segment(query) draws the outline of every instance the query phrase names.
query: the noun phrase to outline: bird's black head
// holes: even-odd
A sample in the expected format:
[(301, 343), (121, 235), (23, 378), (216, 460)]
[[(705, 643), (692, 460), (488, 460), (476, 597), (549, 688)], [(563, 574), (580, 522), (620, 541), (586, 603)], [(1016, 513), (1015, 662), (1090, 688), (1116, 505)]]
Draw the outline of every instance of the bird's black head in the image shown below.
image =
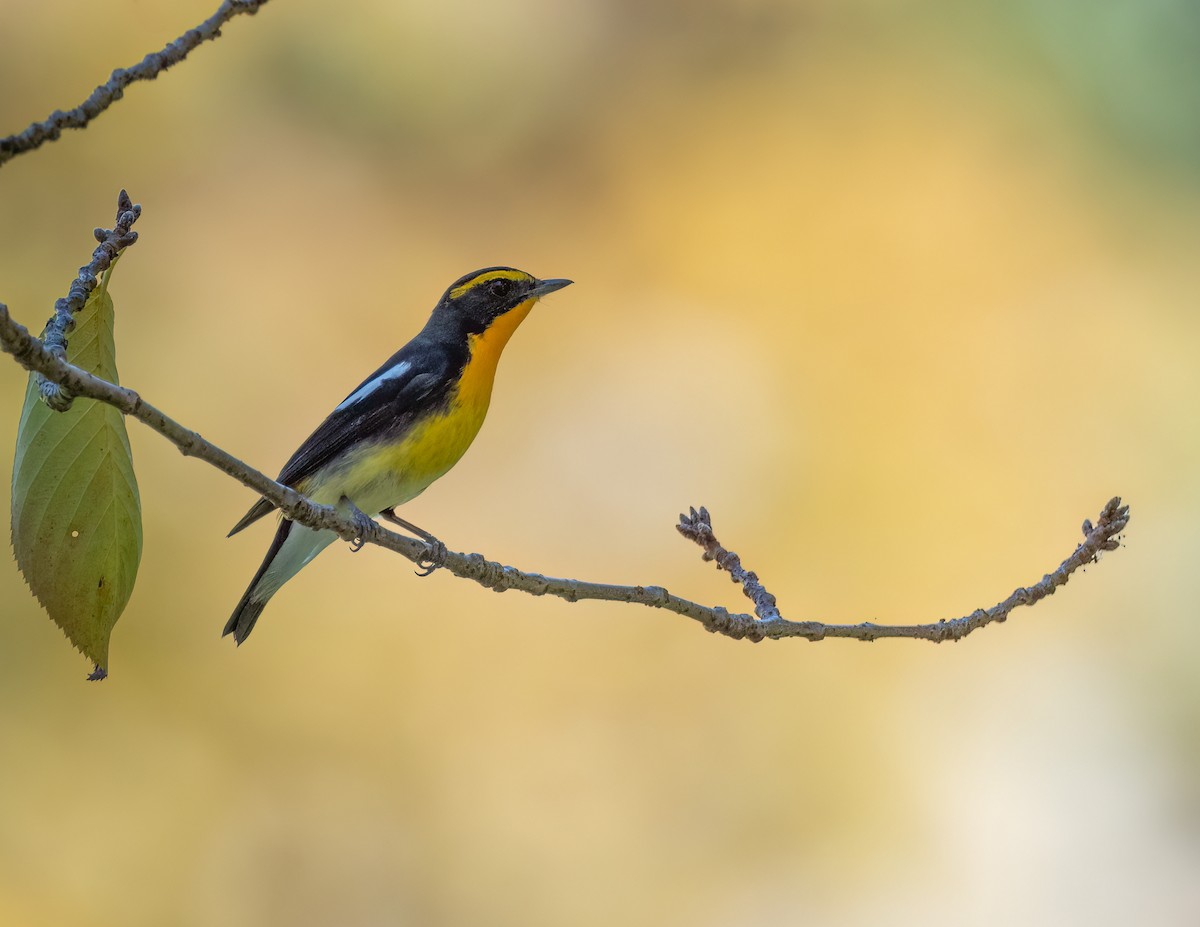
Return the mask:
[(449, 313), (459, 320), (467, 333), (480, 333), (489, 328), (495, 320), (514, 309), (570, 284), (571, 280), (559, 279), (540, 280), (522, 271), (509, 267), (491, 267), (465, 275), (449, 287), (439, 303), (436, 314)]

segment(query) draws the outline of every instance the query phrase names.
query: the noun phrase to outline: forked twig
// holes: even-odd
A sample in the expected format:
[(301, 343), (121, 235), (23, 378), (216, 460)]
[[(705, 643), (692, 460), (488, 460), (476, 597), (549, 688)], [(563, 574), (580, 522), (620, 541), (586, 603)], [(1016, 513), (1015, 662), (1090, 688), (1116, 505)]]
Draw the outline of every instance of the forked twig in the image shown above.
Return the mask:
[(678, 531), (704, 549), (704, 559), (713, 561), (743, 587), (745, 594), (754, 602), (759, 620), (745, 636), (755, 640), (800, 637), (815, 641), (830, 637), (840, 637), (871, 641), (881, 638), (910, 638), (936, 642), (955, 641), (988, 624), (1005, 621), (1015, 607), (1032, 605), (1055, 592), (1080, 567), (1098, 560), (1102, 552), (1118, 550), (1120, 544), (1118, 536), (1129, 523), (1129, 505), (1121, 505), (1121, 497), (1114, 497), (1103, 507), (1096, 525), (1089, 520), (1083, 522), (1084, 540), (1057, 569), (1032, 586), (1018, 588), (1005, 599), (989, 609), (978, 609), (969, 616), (919, 625), (881, 625), (870, 622), (848, 625), (840, 625), (811, 621), (791, 621), (783, 618), (775, 605), (775, 597), (765, 590), (754, 573), (745, 571), (737, 555), (720, 545), (713, 532), (710, 515), (705, 508), (691, 509), (689, 515), (681, 515)]

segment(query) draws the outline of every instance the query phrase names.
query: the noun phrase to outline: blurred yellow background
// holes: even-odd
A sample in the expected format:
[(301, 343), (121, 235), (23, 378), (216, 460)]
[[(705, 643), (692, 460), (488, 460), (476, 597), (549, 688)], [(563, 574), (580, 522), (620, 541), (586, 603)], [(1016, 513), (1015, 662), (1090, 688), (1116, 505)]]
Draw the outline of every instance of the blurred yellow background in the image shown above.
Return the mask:
[[(0, 571), (0, 923), (16, 925), (561, 925), (1192, 924), (1200, 922), (1200, 572), (1196, 565), (1200, 454), (1200, 11), (1183, 0), (925, 2), (456, 2), (276, 0), (152, 84), (140, 84), (92, 126), (0, 168), (0, 300), (37, 329), (111, 218), (122, 185), (144, 206), (140, 237), (113, 278), (121, 378), (171, 415), (271, 474), (333, 405), (420, 326), (442, 290), (461, 273), (497, 262), (578, 282), (540, 305), (505, 353), (487, 426), (462, 463), (404, 512), (452, 546), (551, 574), (650, 584), (742, 611), (746, 601), (672, 529), (679, 510), (708, 504), (719, 536), (762, 576), (790, 618), (914, 622), (962, 616), (1055, 568), (1111, 494), (1133, 505), (1127, 544), (1043, 604), (951, 647), (906, 642), (734, 643), (663, 612), (492, 593), (444, 574), (417, 580), (410, 564), (377, 549), (331, 548), (276, 598), (240, 651), (218, 633), (269, 543), (266, 526), (225, 541), (252, 494), (133, 422), (130, 427), (143, 498), (146, 547), (137, 590), (113, 637), (111, 679), (98, 685), (10, 568)], [(18, 131), (208, 16), (216, 0), (8, 0), (0, 13), (0, 131)], [(25, 374), (0, 360), (0, 434), (14, 440)]]

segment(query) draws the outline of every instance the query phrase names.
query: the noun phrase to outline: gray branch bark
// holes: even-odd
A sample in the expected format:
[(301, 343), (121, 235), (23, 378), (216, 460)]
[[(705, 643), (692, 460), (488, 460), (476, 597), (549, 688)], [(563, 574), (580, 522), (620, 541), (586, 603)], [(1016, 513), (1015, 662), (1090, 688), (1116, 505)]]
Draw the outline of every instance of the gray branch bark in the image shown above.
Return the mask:
[[(96, 228), (93, 233), (99, 244), (93, 253), (91, 261), (82, 267), (70, 286), (67, 297), (56, 300), (54, 314), (47, 322), (41, 338), (45, 348), (65, 359), (68, 343), (67, 336), (75, 326), (74, 316), (82, 308), (97, 285), (100, 275), (110, 268), (122, 251), (136, 242), (138, 236), (131, 228), (140, 216), (141, 208), (132, 203), (124, 189), (119, 194), (116, 220), (114, 229)], [(41, 399), (55, 411), (62, 412), (70, 408), (74, 397), (67, 388), (38, 374), (38, 386)]]
[(587, 600), (622, 602), (663, 609), (694, 620), (710, 632), (755, 642), (766, 639), (801, 638), (812, 641), (835, 637), (871, 641), (881, 638), (906, 638), (939, 642), (959, 639), (987, 625), (1004, 621), (1017, 606), (1031, 606), (1063, 586), (1077, 569), (1120, 547), (1119, 536), (1129, 522), (1129, 509), (1116, 497), (1104, 505), (1097, 523), (1083, 522), (1084, 541), (1053, 571), (1031, 586), (1018, 588), (998, 604), (963, 617), (918, 625), (832, 624), (816, 621), (794, 621), (783, 618), (774, 599), (754, 573), (744, 569), (738, 556), (721, 545), (713, 532), (710, 514), (702, 508), (681, 516), (677, 530), (704, 549), (703, 557), (730, 574), (754, 604), (756, 614), (732, 613), (720, 606), (709, 607), (672, 594), (662, 586), (616, 585), (545, 576), (488, 560), (482, 554), (456, 552), (391, 531), (374, 521), (364, 524), (352, 514), (318, 504), (260, 472), (166, 415), (133, 391), (97, 377), (67, 362), (62, 353), (34, 336), (10, 316), (7, 306), (0, 302), (0, 347), (22, 366), (75, 395), (107, 403), (166, 438), (184, 454), (205, 461), (274, 503), (287, 517), (312, 528), (332, 530), (347, 542), (372, 544), (391, 550), (419, 565), (430, 564), (499, 592), (517, 590), (533, 595), (552, 595), (572, 602)]
[(159, 51), (145, 56), (141, 62), (129, 68), (114, 70), (108, 81), (96, 87), (86, 100), (71, 110), (57, 110), (41, 122), (35, 122), (19, 133), (0, 139), (0, 166), (20, 154), (34, 150), (47, 142), (57, 140), (65, 128), (82, 129), (123, 96), (126, 87), (136, 81), (155, 79), (164, 70), (183, 60), (199, 45), (220, 35), (220, 29), (229, 20), (238, 14), (254, 14), (267, 0), (224, 0), (216, 12), (198, 26), (189, 30)]

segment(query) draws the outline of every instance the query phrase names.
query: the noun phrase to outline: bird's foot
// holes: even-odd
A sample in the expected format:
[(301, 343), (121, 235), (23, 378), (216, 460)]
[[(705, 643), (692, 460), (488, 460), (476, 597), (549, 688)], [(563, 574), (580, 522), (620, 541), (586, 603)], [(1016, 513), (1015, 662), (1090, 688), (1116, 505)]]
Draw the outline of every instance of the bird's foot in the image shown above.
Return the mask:
[(350, 551), (357, 554), (365, 545), (365, 538), (374, 527), (374, 520), (351, 502), (346, 496), (342, 496), (338, 506), (351, 518), (355, 526), (356, 535), (350, 542)]
[(444, 543), (436, 538), (430, 537), (427, 541), (427, 550), (418, 563), (421, 569), (415, 572), (418, 577), (427, 577), (444, 565), (448, 551)]
[(429, 576), (437, 569), (443, 566), (448, 552), (445, 544), (429, 532), (417, 526), (398, 515), (394, 508), (382, 510), (379, 514), (383, 519), (396, 525), (425, 541), (427, 546), (426, 551), (418, 563), (421, 568), (416, 574), (421, 577)]

